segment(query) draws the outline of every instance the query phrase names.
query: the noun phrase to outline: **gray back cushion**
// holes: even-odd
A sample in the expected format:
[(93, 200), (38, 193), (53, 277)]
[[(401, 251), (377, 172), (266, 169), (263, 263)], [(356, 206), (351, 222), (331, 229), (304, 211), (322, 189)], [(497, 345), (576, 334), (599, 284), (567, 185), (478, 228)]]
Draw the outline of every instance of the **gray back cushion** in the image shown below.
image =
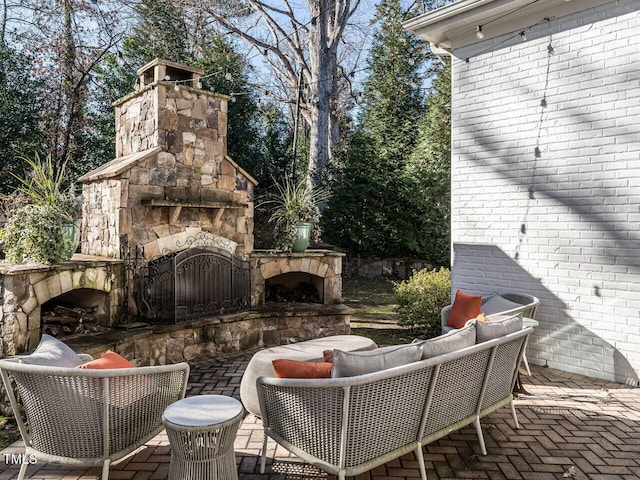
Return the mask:
[(76, 367), (84, 362), (71, 348), (56, 338), (46, 334), (43, 334), (39, 344), (32, 354), (18, 357), (20, 363), (38, 365), (61, 367)]
[(502, 317), (492, 317), (489, 322), (477, 322), (476, 329), (476, 339), (477, 343), (483, 342), (519, 331), (523, 328), (523, 320), (522, 313), (515, 314), (517, 315)]
[(523, 305), (518, 303), (513, 302), (499, 295), (492, 295), (486, 302), (481, 305), (481, 312), (487, 315), (500, 314), (498, 313), (509, 311), (514, 309), (523, 307)]
[(476, 344), (476, 324), (481, 322), (469, 321), (463, 328), (450, 331), (449, 333), (427, 340), (416, 341), (415, 343), (423, 345), (422, 359), (426, 359), (453, 352)]
[(369, 351), (353, 352), (346, 352), (339, 350), (334, 350), (333, 355), (333, 362), (332, 377), (336, 378), (356, 376), (374, 372), (406, 364), (420, 360), (422, 355), (422, 345), (416, 344), (408, 344), (383, 347)]

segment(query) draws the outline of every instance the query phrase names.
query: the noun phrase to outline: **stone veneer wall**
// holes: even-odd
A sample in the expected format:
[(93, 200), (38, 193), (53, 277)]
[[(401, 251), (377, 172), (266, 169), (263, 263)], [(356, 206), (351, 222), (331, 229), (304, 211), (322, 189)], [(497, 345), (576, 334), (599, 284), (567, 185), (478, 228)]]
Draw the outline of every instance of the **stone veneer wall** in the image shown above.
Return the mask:
[(83, 336), (63, 340), (77, 352), (88, 353), (97, 358), (108, 350), (115, 351), (129, 360), (137, 366), (161, 365), (185, 361), (190, 362), (209, 359), (218, 355), (247, 351), (259, 348), (288, 344), (325, 336), (349, 334), (351, 309), (343, 305), (303, 305), (299, 304), (292, 308), (287, 305), (274, 308), (263, 308), (217, 318), (183, 324), (125, 331), (111, 332), (107, 335)]
[(160, 135), (165, 133), (159, 131), (159, 125), (157, 121), (158, 90), (149, 86), (126, 96), (119, 100), (115, 104), (116, 132), (116, 158), (126, 156), (155, 147), (160, 145)]
[(433, 269), (437, 267), (425, 260), (408, 258), (388, 258), (384, 259), (370, 258), (362, 258), (358, 256), (351, 256), (347, 255), (343, 263), (343, 275), (346, 277), (369, 278), (375, 278), (382, 277), (392, 279), (404, 280), (409, 278), (416, 272), (423, 269)]
[(306, 273), (323, 278), (324, 304), (340, 303), (342, 290), (342, 260), (345, 254), (327, 250), (308, 250), (300, 254), (293, 253), (289, 254), (255, 250), (251, 255), (250, 260), (252, 275), (252, 295), (251, 302), (252, 306), (263, 305), (265, 301), (265, 280), (280, 275), (288, 273)]
[[(160, 82), (145, 87), (116, 102), (116, 159), (82, 177), (85, 197), (82, 252), (87, 254), (119, 258), (121, 235), (127, 235), (131, 244), (144, 246), (148, 260), (169, 252), (156, 249), (158, 239), (195, 229), (229, 239), (237, 245), (236, 255), (240, 256), (253, 250), (253, 188), (256, 182), (226, 154), (228, 97), (185, 86), (174, 87), (174, 83)], [(180, 250), (180, 246), (174, 246), (172, 250)], [(161, 204), (148, 205), (155, 201)]]
[(41, 306), (48, 301), (73, 290), (82, 289), (91, 289), (106, 293), (100, 307), (113, 324), (121, 316), (124, 293), (124, 272), (122, 263), (107, 260), (93, 261), (77, 254), (72, 261), (50, 267), (42, 266), (38, 267), (0, 263), (0, 358), (26, 352), (36, 347), (40, 339), (41, 331)]
[(130, 231), (128, 220), (130, 216), (122, 206), (122, 201), (127, 199), (122, 197), (128, 185), (128, 179), (123, 179), (111, 179), (107, 181), (85, 184), (83, 188), (83, 217), (81, 237), (81, 252), (89, 254), (109, 258), (120, 258), (120, 241), (118, 235), (122, 232)]

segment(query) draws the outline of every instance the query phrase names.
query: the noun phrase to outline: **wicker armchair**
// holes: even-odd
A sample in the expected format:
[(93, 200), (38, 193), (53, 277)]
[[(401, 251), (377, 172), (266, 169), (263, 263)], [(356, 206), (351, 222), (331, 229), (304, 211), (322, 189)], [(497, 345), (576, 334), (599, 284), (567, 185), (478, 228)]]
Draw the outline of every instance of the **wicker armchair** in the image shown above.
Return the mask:
[[(185, 395), (189, 367), (186, 363), (164, 366), (98, 370), (45, 366), (20, 363), (18, 358), (0, 360), (0, 372), (26, 448), (24, 457), (44, 462), (83, 466), (102, 466), (102, 480), (108, 480), (110, 463), (122, 459), (163, 430), (162, 415), (165, 408)], [(28, 463), (22, 463), (18, 478), (24, 480)], [(26, 417), (23, 422), (22, 411)]]

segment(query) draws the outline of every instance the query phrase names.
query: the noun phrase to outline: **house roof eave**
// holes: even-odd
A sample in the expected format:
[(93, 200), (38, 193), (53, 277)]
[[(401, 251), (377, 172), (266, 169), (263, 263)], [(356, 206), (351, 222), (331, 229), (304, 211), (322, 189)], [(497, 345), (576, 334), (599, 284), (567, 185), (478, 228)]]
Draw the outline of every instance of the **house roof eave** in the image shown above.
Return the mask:
[[(403, 27), (436, 47), (449, 52), (459, 48), (527, 28), (547, 20), (572, 14), (612, 2), (614, 0), (582, 0), (578, 1), (558, 0), (461, 0), (440, 8), (417, 16), (404, 22)], [(483, 29), (484, 39), (477, 39), (476, 32), (478, 25), (487, 26)]]

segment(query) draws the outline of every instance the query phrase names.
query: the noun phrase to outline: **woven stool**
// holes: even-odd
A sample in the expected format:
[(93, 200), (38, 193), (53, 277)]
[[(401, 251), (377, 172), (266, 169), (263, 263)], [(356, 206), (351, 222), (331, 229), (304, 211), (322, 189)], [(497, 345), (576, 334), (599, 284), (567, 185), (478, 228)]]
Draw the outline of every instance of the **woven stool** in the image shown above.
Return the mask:
[(242, 405), (239, 401), (227, 396), (215, 395), (202, 395), (182, 399), (170, 405), (163, 414), (163, 420), (172, 450), (168, 480), (238, 480), (234, 448), (234, 441), (244, 413)]

